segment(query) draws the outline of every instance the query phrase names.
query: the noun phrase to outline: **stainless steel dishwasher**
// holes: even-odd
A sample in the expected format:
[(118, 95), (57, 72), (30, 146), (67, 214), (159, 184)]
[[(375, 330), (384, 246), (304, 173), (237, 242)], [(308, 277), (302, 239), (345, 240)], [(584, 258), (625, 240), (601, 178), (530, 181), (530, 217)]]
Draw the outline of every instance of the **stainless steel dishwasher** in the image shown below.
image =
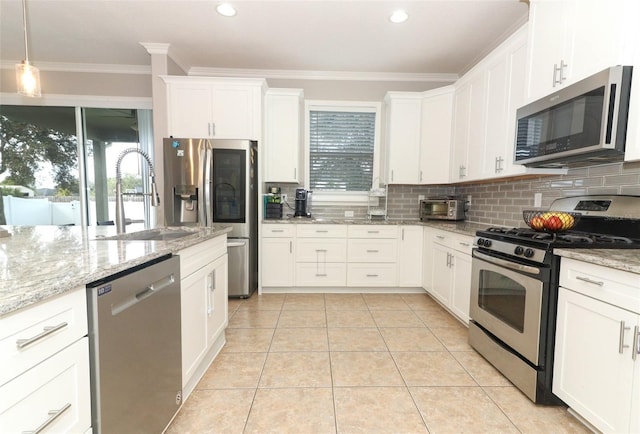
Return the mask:
[(87, 285), (88, 298), (93, 432), (106, 434), (117, 433), (162, 433), (178, 409), (181, 402), (181, 351), (180, 280), (179, 257), (169, 255)]

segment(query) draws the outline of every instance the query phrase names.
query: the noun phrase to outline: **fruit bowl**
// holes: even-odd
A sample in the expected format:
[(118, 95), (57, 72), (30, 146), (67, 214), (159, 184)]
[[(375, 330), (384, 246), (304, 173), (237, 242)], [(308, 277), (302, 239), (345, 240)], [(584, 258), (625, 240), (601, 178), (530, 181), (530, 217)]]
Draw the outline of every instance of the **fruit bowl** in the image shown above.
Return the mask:
[(542, 231), (552, 233), (560, 232), (572, 229), (579, 219), (580, 215), (579, 213), (575, 213), (556, 211), (525, 210), (523, 213), (524, 220), (529, 227), (537, 231)]

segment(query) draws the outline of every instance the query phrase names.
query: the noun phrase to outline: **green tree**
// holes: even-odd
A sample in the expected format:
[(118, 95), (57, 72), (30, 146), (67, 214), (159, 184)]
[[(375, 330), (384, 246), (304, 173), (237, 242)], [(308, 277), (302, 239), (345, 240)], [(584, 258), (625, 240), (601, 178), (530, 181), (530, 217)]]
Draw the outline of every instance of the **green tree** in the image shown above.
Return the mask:
[[(43, 128), (28, 122), (21, 122), (0, 114), (0, 176), (5, 175), (5, 183), (35, 188), (35, 174), (41, 164), (49, 161), (52, 165), (57, 189), (63, 189), (72, 193), (79, 193), (78, 181), (72, 172), (77, 168), (77, 142), (75, 136), (62, 133), (53, 129)], [(3, 202), (0, 192), (0, 224), (6, 224)]]

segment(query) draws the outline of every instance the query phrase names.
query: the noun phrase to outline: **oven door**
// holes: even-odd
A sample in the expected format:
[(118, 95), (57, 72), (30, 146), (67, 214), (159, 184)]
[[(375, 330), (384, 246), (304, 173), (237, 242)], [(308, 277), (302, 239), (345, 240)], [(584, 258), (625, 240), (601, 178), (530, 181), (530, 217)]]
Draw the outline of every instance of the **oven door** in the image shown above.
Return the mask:
[(547, 269), (521, 264), (493, 256), (475, 249), (473, 251), (470, 314), (472, 320), (535, 365), (539, 365), (539, 351), (544, 285), (544, 275), (548, 275)]

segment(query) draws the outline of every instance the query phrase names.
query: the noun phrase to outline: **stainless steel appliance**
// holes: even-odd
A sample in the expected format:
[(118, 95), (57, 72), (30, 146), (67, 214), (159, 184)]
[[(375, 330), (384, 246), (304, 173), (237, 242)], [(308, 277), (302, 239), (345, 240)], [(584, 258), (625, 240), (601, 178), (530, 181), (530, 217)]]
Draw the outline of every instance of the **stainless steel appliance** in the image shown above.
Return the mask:
[(180, 273), (178, 257), (169, 255), (99, 281), (87, 285), (89, 324), (92, 404), (92, 426), (95, 433), (163, 432), (180, 406), (182, 397)]
[(552, 167), (575, 166), (621, 161), (624, 155), (632, 71), (632, 66), (615, 66), (559, 90), (546, 97), (531, 103), (517, 110), (515, 162), (532, 167)]
[(446, 198), (441, 198), (425, 199), (420, 201), (419, 210), (421, 221), (430, 220), (464, 220), (466, 217), (466, 201), (459, 199), (448, 197)]
[(294, 217), (311, 217), (312, 191), (306, 190), (301, 188), (297, 188), (295, 192), (295, 208)]
[(257, 288), (258, 277), (257, 242), (257, 212), (258, 202), (257, 187), (258, 165), (257, 145), (255, 141), (239, 140), (177, 139), (169, 138), (164, 140), (164, 164), (165, 170), (164, 189), (165, 219), (168, 226), (182, 225), (195, 226), (208, 226), (214, 223), (226, 223), (233, 227), (228, 236), (229, 270), (229, 297), (249, 297)]
[(526, 228), (490, 228), (476, 233), (475, 245), (472, 255), (472, 273), (469, 336), (470, 345), (498, 369), (535, 403), (553, 404), (562, 402), (551, 392), (560, 258), (552, 253), (555, 248), (640, 248), (640, 196), (583, 196), (558, 199), (551, 204), (550, 211), (576, 212), (582, 214), (573, 230), (556, 234), (539, 232)]

